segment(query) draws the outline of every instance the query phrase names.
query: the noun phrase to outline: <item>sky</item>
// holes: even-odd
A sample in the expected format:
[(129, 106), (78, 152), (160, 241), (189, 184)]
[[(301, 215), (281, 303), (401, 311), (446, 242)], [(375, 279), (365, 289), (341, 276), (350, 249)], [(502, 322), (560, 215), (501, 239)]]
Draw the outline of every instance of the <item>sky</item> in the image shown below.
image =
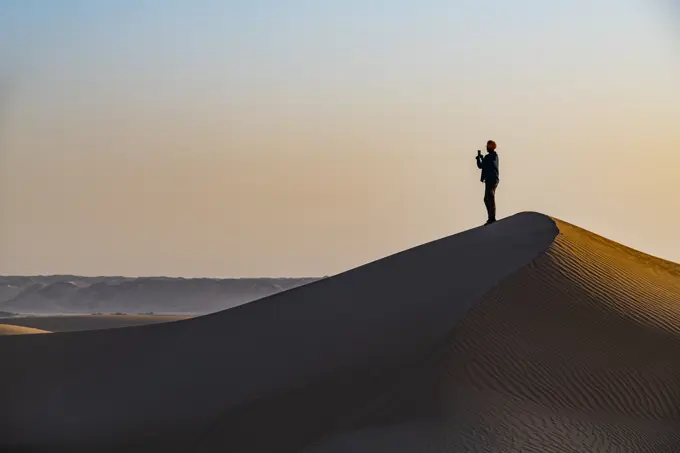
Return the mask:
[(49, 274), (210, 277), (309, 276), (330, 275), (484, 223), (483, 187), (473, 158), (489, 138), (497, 141), (502, 178), (497, 193), (499, 218), (530, 210), (551, 215), (652, 255), (680, 263), (680, 83), (680, 7), (670, 0), (574, 0), (567, 2), (484, 0), (345, 0), (341, 1), (281, 0), (0, 0), (0, 274), (24, 275)]

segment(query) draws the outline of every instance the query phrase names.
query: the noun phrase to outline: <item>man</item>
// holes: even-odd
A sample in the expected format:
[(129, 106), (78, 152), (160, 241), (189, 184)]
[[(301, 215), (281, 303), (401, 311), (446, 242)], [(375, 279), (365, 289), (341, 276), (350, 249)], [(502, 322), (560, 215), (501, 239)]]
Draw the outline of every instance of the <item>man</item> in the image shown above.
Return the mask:
[(488, 140), (486, 147), (487, 154), (483, 157), (480, 150), (476, 158), (478, 168), (482, 169), (481, 176), (481, 182), (485, 183), (485, 190), (484, 201), (488, 214), (488, 220), (485, 225), (488, 225), (496, 221), (496, 215), (495, 192), (499, 182), (499, 162), (498, 155), (496, 151), (496, 143), (492, 140)]

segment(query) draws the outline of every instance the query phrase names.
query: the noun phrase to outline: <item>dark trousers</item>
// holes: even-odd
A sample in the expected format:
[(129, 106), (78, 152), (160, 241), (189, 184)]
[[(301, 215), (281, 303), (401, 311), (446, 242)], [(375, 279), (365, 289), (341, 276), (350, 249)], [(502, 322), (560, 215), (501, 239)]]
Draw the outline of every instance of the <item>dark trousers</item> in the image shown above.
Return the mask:
[(488, 214), (488, 220), (496, 220), (496, 213), (495, 192), (499, 182), (490, 182), (486, 181), (485, 184), (485, 190), (484, 201)]

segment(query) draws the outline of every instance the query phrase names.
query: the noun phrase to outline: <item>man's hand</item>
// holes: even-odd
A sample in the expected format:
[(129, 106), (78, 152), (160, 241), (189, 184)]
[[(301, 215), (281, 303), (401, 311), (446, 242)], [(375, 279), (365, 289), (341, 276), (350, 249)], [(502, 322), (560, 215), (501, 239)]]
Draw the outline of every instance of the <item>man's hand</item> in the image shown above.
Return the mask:
[(482, 158), (481, 150), (478, 150), (478, 153), (476, 157), (477, 159)]

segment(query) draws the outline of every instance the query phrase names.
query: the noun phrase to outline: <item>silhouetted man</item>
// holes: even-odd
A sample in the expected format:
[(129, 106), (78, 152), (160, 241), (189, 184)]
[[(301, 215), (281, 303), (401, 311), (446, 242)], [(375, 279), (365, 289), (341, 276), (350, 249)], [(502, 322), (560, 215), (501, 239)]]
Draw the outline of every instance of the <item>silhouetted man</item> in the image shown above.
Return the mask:
[(485, 185), (485, 190), (484, 201), (488, 214), (488, 220), (485, 225), (491, 224), (496, 221), (496, 215), (495, 192), (499, 182), (499, 162), (498, 155), (496, 151), (496, 142), (489, 140), (486, 146), (487, 155), (482, 156), (480, 149), (476, 158), (478, 168), (481, 168), (481, 180)]

